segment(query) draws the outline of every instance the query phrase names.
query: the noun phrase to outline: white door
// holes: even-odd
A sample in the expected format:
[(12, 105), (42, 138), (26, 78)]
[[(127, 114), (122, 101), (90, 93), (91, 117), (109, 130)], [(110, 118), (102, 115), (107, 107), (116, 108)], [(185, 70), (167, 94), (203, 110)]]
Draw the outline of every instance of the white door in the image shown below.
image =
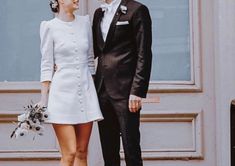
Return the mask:
[[(153, 64), (150, 89), (141, 114), (142, 151), (145, 166), (228, 166), (229, 161), (229, 148), (227, 127), (229, 121), (217, 122), (221, 117), (216, 117), (216, 113), (228, 120), (230, 115), (219, 112), (220, 108), (228, 108), (222, 103), (217, 104), (220, 100), (228, 102), (225, 95), (219, 96), (221, 92), (228, 92), (233, 89), (226, 87), (226, 80), (229, 77), (220, 73), (226, 70), (226, 65), (232, 66), (230, 62), (225, 65), (222, 61), (229, 62), (229, 57), (232, 53), (226, 55), (227, 60), (220, 55), (227, 52), (222, 48), (231, 48), (222, 41), (226, 41), (222, 33), (226, 31), (231, 43), (233, 38), (229, 36), (233, 30), (225, 27), (215, 27), (216, 23), (221, 26), (220, 20), (221, 16), (226, 16), (233, 13), (230, 6), (233, 1), (227, 0), (222, 1), (216, 0), (139, 0), (149, 8), (153, 23)], [(32, 136), (17, 140), (11, 140), (9, 136), (14, 128), (12, 121), (16, 121), (16, 115), (23, 112), (23, 106), (33, 101), (39, 101), (39, 91), (40, 87), (39, 80), (40, 59), (39, 46), (39, 24), (41, 20), (49, 19), (53, 17), (48, 7), (48, 0), (24, 0), (19, 2), (15, 0), (2, 0), (0, 7), (0, 38), (5, 40), (0, 40), (0, 165), (9, 166), (35, 166), (39, 165), (56, 166), (59, 162), (59, 148), (52, 128), (48, 125), (44, 136), (32, 140)], [(89, 155), (90, 166), (103, 166), (98, 132), (95, 124), (90, 144)], [(80, 0), (80, 13), (93, 15), (94, 10), (99, 6), (98, 0)], [(229, 20), (223, 19), (222, 23), (228, 23), (225, 25), (234, 25)], [(222, 68), (216, 68), (217, 63)], [(215, 130), (218, 124), (223, 124)], [(218, 51), (214, 57), (214, 50)], [(218, 48), (214, 47), (217, 42)], [(157, 102), (160, 96), (160, 103)], [(218, 33), (217, 37), (214, 32)], [(222, 77), (225, 81), (221, 81)]]
[[(212, 1), (184, 0), (139, 0), (149, 8), (152, 19), (153, 27), (153, 66), (149, 93), (142, 112), (141, 122), (142, 144), (142, 153), (145, 166), (181, 166), (185, 165), (196, 166), (216, 166), (216, 148), (215, 144), (216, 140), (215, 125), (215, 99), (214, 80), (213, 33), (211, 29), (213, 25), (213, 8), (209, 7), (213, 5)], [(88, 11), (91, 16), (99, 5), (99, 1), (88, 1)], [(160, 98), (160, 103), (156, 103), (159, 96)]]
[[(45, 133), (43, 137), (38, 136), (33, 140), (33, 135), (17, 139), (10, 139), (10, 136), (16, 125), (12, 123), (17, 121), (17, 115), (23, 113), (24, 109), (23, 106), (31, 103), (31, 101), (38, 102), (40, 98), (40, 85), (39, 81), (40, 75), (40, 61), (41, 57), (39, 47), (40, 49), (39, 29), (41, 21), (50, 19), (54, 17), (53, 13), (50, 10), (48, 0), (24, 0), (20, 1), (16, 0), (2, 0), (0, 7), (0, 77), (0, 157), (0, 165), (3, 166), (54, 166), (58, 166), (60, 157), (58, 144), (53, 130), (50, 125), (46, 125)], [(77, 13), (85, 13), (87, 10), (85, 0), (80, 1), (80, 9)]]

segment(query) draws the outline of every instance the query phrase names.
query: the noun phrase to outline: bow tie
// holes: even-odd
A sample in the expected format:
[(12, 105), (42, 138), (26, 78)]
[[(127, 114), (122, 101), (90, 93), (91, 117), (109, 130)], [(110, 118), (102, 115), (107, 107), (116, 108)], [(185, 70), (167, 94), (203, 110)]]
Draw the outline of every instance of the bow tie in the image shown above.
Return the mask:
[(100, 6), (102, 10), (102, 11), (107, 12), (111, 12), (113, 9), (113, 5), (111, 4), (103, 3), (105, 4), (101, 4), (101, 6)]

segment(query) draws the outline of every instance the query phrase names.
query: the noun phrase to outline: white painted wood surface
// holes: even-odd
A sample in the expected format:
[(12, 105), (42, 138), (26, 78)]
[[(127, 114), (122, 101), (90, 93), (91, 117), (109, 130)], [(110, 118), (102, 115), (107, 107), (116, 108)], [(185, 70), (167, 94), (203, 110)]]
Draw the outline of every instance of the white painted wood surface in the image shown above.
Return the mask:
[[(153, 99), (160, 96), (160, 103), (147, 101), (146, 99), (142, 112), (141, 123), (143, 157), (145, 166), (229, 166), (230, 162), (229, 125), (229, 108), (230, 100), (235, 97), (235, 64), (235, 49), (234, 45), (235, 41), (235, 22), (234, 18), (235, 12), (235, 2), (230, 0), (194, 0), (199, 2), (198, 9), (199, 30), (198, 34), (199, 50), (196, 50), (199, 56), (198, 65), (201, 67), (198, 73), (201, 83), (201, 92), (192, 91), (187, 93), (179, 92), (181, 88), (172, 90), (166, 83), (163, 87), (167, 90), (157, 91), (150, 90), (148, 97)], [(43, 166), (59, 166), (58, 161), (59, 157), (58, 148), (53, 130), (49, 127), (47, 131), (46, 136), (36, 140), (34, 143), (27, 137), (27, 141), (19, 140), (13, 142), (9, 137), (9, 133), (13, 128), (11, 121), (15, 119), (15, 115), (23, 111), (22, 106), (30, 102), (30, 100), (38, 101), (40, 96), (38, 92), (38, 83), (28, 83), (27, 92), (19, 91), (19, 89), (23, 90), (25, 85), (19, 83), (17, 89), (15, 85), (10, 84), (2, 86), (0, 88), (4, 90), (0, 94), (0, 165), (7, 166)], [(102, 166), (103, 164), (97, 127), (95, 124), (89, 148), (89, 160), (90, 166)], [(91, 0), (87, 1), (83, 0), (81, 6), (84, 14), (87, 10), (91, 16), (99, 3), (95, 0)], [(162, 85), (155, 84), (156, 89)]]
[(235, 13), (235, 1), (231, 0), (216, 0), (214, 5), (215, 9), (215, 20), (214, 24), (215, 34), (215, 76), (216, 76), (215, 80), (216, 84), (215, 85), (216, 107), (216, 132), (217, 158), (216, 163), (217, 161), (217, 166), (231, 166), (230, 145), (230, 104), (231, 100), (235, 99), (235, 73), (234, 75), (235, 67), (234, 63), (235, 61), (235, 21), (234, 17)]

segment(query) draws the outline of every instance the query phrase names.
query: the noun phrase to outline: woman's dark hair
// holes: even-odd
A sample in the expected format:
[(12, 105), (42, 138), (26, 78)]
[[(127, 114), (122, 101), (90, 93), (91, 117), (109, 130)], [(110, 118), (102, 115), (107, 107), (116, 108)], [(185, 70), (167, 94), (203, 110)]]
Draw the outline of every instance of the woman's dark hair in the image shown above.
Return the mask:
[(59, 5), (58, 0), (50, 0), (50, 3), (49, 4), (52, 11), (52, 12), (57, 13), (59, 12)]

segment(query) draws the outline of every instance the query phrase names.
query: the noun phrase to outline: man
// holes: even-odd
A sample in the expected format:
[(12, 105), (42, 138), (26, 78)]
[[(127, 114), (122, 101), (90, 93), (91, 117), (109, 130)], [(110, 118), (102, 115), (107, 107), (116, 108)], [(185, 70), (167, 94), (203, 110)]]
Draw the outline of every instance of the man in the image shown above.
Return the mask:
[(95, 12), (93, 22), (94, 54), (98, 59), (98, 64), (95, 79), (95, 83), (99, 99), (101, 110), (105, 119), (98, 123), (104, 161), (106, 166), (120, 166), (120, 157), (119, 153), (120, 149), (120, 134), (122, 139), (126, 164), (128, 166), (141, 166), (143, 165), (141, 157), (140, 138), (139, 126), (140, 120), (141, 98), (145, 98), (148, 88), (150, 76), (152, 56), (151, 47), (152, 41), (151, 20), (148, 9), (147, 7), (140, 3), (132, 0), (107, 0)]

